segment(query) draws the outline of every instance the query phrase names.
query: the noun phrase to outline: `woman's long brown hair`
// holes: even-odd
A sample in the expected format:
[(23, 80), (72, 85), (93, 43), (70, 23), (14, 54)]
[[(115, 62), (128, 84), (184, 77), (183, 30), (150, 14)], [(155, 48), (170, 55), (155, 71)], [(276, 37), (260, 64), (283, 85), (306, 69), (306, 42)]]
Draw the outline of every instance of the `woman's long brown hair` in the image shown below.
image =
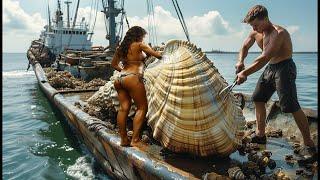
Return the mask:
[(129, 46), (134, 42), (138, 42), (147, 32), (142, 27), (138, 26), (133, 26), (127, 31), (125, 36), (123, 40), (119, 46), (118, 48), (118, 52), (120, 56), (120, 57), (125, 58), (127, 57)]

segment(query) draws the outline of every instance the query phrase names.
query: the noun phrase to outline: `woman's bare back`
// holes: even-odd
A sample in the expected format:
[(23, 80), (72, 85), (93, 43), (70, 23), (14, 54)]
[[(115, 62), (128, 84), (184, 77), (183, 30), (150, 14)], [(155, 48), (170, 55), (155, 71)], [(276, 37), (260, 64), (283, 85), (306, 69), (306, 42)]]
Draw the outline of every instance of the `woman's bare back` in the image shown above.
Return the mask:
[(124, 68), (123, 71), (133, 73), (137, 73), (142, 74), (143, 68), (143, 63), (146, 57), (146, 54), (142, 51), (141, 46), (141, 42), (133, 42), (129, 47), (127, 57), (123, 61)]

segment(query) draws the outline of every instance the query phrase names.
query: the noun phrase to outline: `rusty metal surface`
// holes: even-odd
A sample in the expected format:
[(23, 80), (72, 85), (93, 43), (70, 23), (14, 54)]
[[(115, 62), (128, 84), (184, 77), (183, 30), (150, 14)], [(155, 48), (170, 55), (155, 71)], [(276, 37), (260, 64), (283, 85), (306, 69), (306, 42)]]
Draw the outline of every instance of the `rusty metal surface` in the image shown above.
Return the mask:
[(115, 134), (108, 132), (106, 128), (101, 128), (96, 132), (89, 131), (88, 127), (92, 124), (102, 120), (92, 117), (79, 109), (69, 102), (55, 89), (51, 87), (46, 78), (43, 69), (39, 64), (35, 64), (33, 68), (37, 77), (40, 86), (42, 90), (53, 104), (67, 117), (68, 123), (72, 125), (77, 131), (77, 132), (87, 146), (106, 171), (116, 177), (122, 179), (150, 179), (151, 176), (154, 179), (196, 179), (192, 174), (177, 168), (163, 161), (162, 162), (155, 158), (149, 156), (144, 152), (139, 149), (131, 147), (131, 148), (120, 147), (120, 138)]

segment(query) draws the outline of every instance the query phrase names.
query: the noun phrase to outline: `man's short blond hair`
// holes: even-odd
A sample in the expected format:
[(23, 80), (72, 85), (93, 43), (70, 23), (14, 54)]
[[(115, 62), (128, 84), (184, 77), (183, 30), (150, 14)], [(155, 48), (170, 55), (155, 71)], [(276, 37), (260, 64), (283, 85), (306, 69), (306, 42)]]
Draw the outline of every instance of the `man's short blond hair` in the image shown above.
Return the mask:
[(254, 19), (259, 18), (257, 19), (261, 20), (265, 18), (268, 17), (268, 12), (266, 8), (264, 6), (260, 5), (256, 5), (250, 9), (245, 17), (242, 22), (245, 23), (249, 23), (253, 21)]

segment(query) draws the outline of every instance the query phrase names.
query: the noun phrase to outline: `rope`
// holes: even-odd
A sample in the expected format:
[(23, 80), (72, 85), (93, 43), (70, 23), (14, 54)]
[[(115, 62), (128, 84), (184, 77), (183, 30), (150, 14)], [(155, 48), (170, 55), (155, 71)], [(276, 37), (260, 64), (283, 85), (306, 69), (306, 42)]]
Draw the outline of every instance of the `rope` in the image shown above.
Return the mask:
[(151, 1), (152, 14), (153, 16), (152, 17), (153, 23), (152, 21), (153, 25), (154, 26), (152, 26), (154, 30), (153, 29), (155, 40), (155, 45), (157, 45), (158, 44), (157, 39), (156, 25), (154, 15), (154, 9), (153, 0), (149, 0)]
[[(104, 19), (106, 31), (106, 34), (109, 34), (108, 25), (107, 20), (105, 15), (104, 15)], [(106, 14), (105, 7), (104, 5), (106, 4), (104, 0), (102, 0), (102, 5), (104, 13), (105, 14)]]
[[(94, 21), (91, 32), (93, 32), (93, 31), (95, 27), (97, 17), (98, 7), (98, 1), (96, 0), (96, 9)], [(90, 39), (91, 41), (92, 35), (91, 33)]]
[(91, 23), (91, 18), (93, 6), (93, 0), (91, 2), (90, 8), (89, 21), (88, 22), (90, 26)]
[(155, 25), (154, 14), (154, 8), (153, 1), (151, 0), (147, 0), (147, 6), (148, 22), (148, 30), (150, 35), (149, 36), (149, 42), (155, 45), (157, 44), (157, 34)]
[(126, 13), (124, 11), (126, 21), (128, 28), (129, 30), (130, 28), (129, 21), (128, 21)]
[(186, 25), (182, 14), (179, 6), (177, 0), (172, 0), (175, 10), (178, 16), (180, 22), (187, 38), (188, 40), (189, 42), (190, 40), (188, 30)]
[(151, 10), (150, 5), (151, 7), (150, 2), (150, 0), (147, 0), (147, 4), (148, 2), (147, 6), (148, 10), (147, 8), (148, 20), (148, 25), (149, 35), (150, 33), (149, 37), (149, 41), (150, 43), (154, 43), (152, 37), (153, 32), (152, 34), (151, 21), (151, 15), (150, 14)]

